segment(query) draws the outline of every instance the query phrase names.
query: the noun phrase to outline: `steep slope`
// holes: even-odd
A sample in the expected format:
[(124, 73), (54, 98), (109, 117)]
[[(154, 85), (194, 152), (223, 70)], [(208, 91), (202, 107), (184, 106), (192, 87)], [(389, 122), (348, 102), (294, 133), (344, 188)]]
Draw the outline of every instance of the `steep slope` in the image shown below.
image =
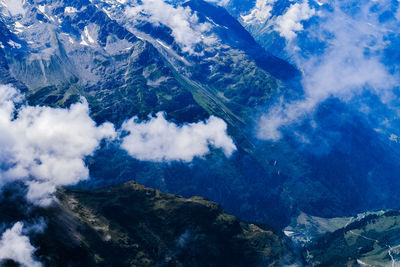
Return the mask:
[[(196, 160), (191, 164), (176, 162), (169, 164), (136, 161), (114, 144), (104, 147), (88, 160), (92, 179), (79, 185), (81, 188), (92, 189), (125, 182), (133, 179), (145, 185), (188, 197), (200, 195), (222, 204), (229, 212), (247, 220), (260, 221), (282, 227), (288, 224), (292, 215), (297, 215), (297, 208), (318, 216), (343, 216), (359, 209), (380, 207), (381, 203), (369, 200), (367, 193), (349, 201), (355, 190), (367, 192), (364, 175), (372, 171), (362, 168), (355, 175), (345, 172), (347, 165), (358, 145), (344, 157), (341, 148), (326, 157), (320, 158), (298, 150), (296, 140), (284, 140), (275, 143), (261, 142), (254, 138), (254, 131), (259, 113), (275, 99), (285, 95), (295, 96), (299, 92), (286, 86), (295, 84), (298, 73), (291, 65), (265, 51), (243, 27), (222, 8), (213, 6), (203, 1), (173, 1), (173, 5), (156, 0), (157, 5), (146, 5), (133, 1), (55, 1), (22, 1), (21, 8), (11, 12), (7, 6), (0, 5), (3, 25), (1, 29), (2, 48), (0, 54), (2, 68), (0, 78), (2, 83), (13, 83), (27, 93), (29, 103), (56, 106), (67, 106), (84, 96), (88, 100), (93, 118), (98, 122), (111, 121), (118, 126), (127, 119), (136, 115), (143, 119), (153, 112), (165, 111), (168, 118), (178, 122), (194, 122), (215, 115), (225, 120), (238, 148), (237, 152), (229, 159), (217, 150), (204, 158)], [(356, 129), (347, 139), (356, 140), (364, 130), (356, 118), (347, 124), (332, 123), (334, 132), (344, 129)], [(381, 173), (389, 173), (391, 163), (385, 157), (386, 150), (377, 149)], [(371, 165), (371, 158), (360, 153), (360, 164)], [(183, 22), (176, 25), (165, 14), (173, 14)], [(180, 25), (189, 25), (182, 30), (192, 38), (182, 38)], [(342, 113), (330, 114), (328, 106), (323, 112), (339, 119)], [(336, 186), (336, 176), (341, 176), (343, 187)], [(343, 169), (342, 175), (335, 175), (330, 169)], [(383, 183), (381, 192), (388, 186)]]
[[(299, 209), (315, 216), (343, 216), (372, 209), (394, 207), (400, 198), (395, 189), (399, 182), (395, 175), (400, 169), (397, 144), (378, 134), (358, 115), (341, 103), (332, 100), (316, 112), (315, 121), (308, 121), (298, 129), (290, 129), (289, 138), (276, 142), (263, 142), (254, 138), (258, 115), (283, 96), (296, 97), (301, 91), (296, 85), (298, 73), (290, 64), (273, 56), (259, 45), (243, 26), (223, 9), (200, 0), (184, 1), (158, 1), (148, 2), (103, 0), (83, 1), (63, 0), (16, 1), (22, 5), (13, 11), (0, 0), (1, 21), (0, 78), (2, 83), (13, 83), (27, 93), (29, 103), (56, 106), (68, 106), (83, 96), (88, 99), (93, 117), (97, 122), (112, 121), (118, 126), (127, 119), (137, 115), (141, 119), (147, 119), (149, 114), (164, 110), (168, 118), (178, 122), (194, 122), (215, 115), (225, 120), (239, 150), (228, 159), (219, 151), (214, 151), (203, 158), (197, 158), (190, 164), (174, 162), (168, 164), (138, 161), (132, 158), (116, 144), (106, 145), (87, 160), (92, 179), (79, 185), (80, 188), (93, 189), (135, 180), (145, 185), (188, 197), (200, 195), (219, 203), (229, 212), (247, 220), (263, 222), (280, 227), (286, 226)], [(254, 1), (232, 1), (232, 7), (237, 5), (236, 16), (254, 8)], [(279, 15), (286, 10), (287, 1), (275, 1), (274, 8)], [(308, 144), (303, 142), (302, 131), (315, 138)], [(180, 23), (175, 23), (167, 14), (172, 14)], [(277, 40), (267, 32), (265, 36)], [(321, 127), (313, 128), (314, 122)], [(382, 175), (389, 179), (378, 179)]]
[[(108, 120), (117, 122), (138, 113), (143, 116), (158, 110), (164, 110), (180, 121), (199, 119), (201, 111), (190, 98), (191, 93), (197, 96), (197, 100), (207, 111), (224, 115), (232, 122), (245, 120), (247, 110), (264, 104), (279, 87), (279, 78), (296, 76), (296, 70), (287, 63), (266, 53), (240, 25), (222, 9), (218, 9), (202, 1), (189, 1), (182, 6), (193, 14), (189, 19), (198, 19), (195, 23), (205, 28), (194, 33), (203, 35), (201, 39), (187, 45), (179, 41), (174, 34), (174, 27), (154, 16), (130, 15), (129, 10), (141, 7), (137, 2), (125, 3), (114, 1), (25, 1), (17, 13), (10, 12), (6, 6), (1, 7), (3, 20), (8, 29), (4, 29), (3, 48), (10, 75), (26, 85), (30, 90), (32, 103), (59, 105), (67, 104), (76, 99), (76, 94), (81, 94), (89, 98), (93, 107), (93, 114), (99, 121)], [(169, 5), (165, 5), (173, 11), (178, 9)], [(144, 10), (151, 15), (154, 10)], [(114, 112), (121, 118), (115, 118)], [(217, 14), (224, 14), (222, 18)]]
[[(307, 3), (307, 5), (313, 8), (322, 6), (322, 2), (313, 0), (305, 1), (292, 1), (286, 0), (276, 1), (244, 0), (246, 1), (231, 0), (224, 6), (246, 29), (261, 46), (274, 55), (286, 59), (290, 59), (290, 54), (285, 51), (287, 41), (276, 28), (276, 18), (286, 13), (291, 5)], [(299, 12), (299, 20), (304, 13)], [(288, 24), (288, 27), (295, 25)], [(296, 23), (293, 16), (293, 22)], [(292, 14), (296, 14), (295, 10)]]
[[(397, 47), (397, 35), (387, 34), (387, 29), (392, 28), (395, 33), (399, 29), (398, 17), (394, 16), (398, 10), (398, 3), (366, 1), (269, 1), (256, 0), (240, 1), (224, 1), (224, 6), (246, 29), (259, 44), (272, 54), (296, 63), (303, 73), (301, 79), (304, 95), (291, 91), (283, 97), (273, 98), (277, 104), (267, 111), (274, 115), (269, 118), (270, 125), (284, 121), (286, 115), (301, 114), (282, 127), (283, 138), (278, 142), (273, 141), (274, 146), (279, 147), (274, 151), (270, 142), (258, 143), (258, 155), (276, 163), (279, 175), (275, 181), (280, 185), (276, 187), (281, 202), (286, 202), (286, 207), (296, 206), (301, 210), (313, 215), (324, 217), (340, 217), (370, 210), (393, 208), (397, 209), (400, 196), (394, 188), (398, 188), (399, 158), (399, 145), (396, 139), (398, 128), (398, 119), (392, 116), (399, 109), (397, 98), (391, 98), (392, 104), (382, 103), (380, 95), (386, 79), (379, 81), (374, 87), (374, 92), (369, 92), (369, 78), (376, 79), (378, 75), (370, 75), (368, 71), (359, 77), (360, 85), (346, 84), (355, 76), (349, 73), (356, 72), (371, 59), (366, 55), (364, 59), (363, 49), (370, 49), (371, 43), (360, 45), (367, 36), (377, 36), (374, 42), (381, 44), (374, 60), (389, 77), (394, 69), (398, 70), (398, 60), (392, 47)], [(311, 112), (302, 107), (310, 96), (322, 94), (330, 92), (329, 97), (324, 98)], [(292, 165), (288, 164), (276, 151), (288, 151)], [(397, 82), (386, 89), (397, 94)], [(387, 127), (379, 125), (381, 121), (392, 121)], [(399, 77), (396, 70), (392, 76), (396, 81)], [(368, 29), (368, 33), (361, 31), (354, 28)], [(359, 51), (360, 57), (356, 57), (354, 51)], [(292, 109), (284, 108), (292, 103)], [(353, 65), (348, 63), (359, 61)], [(344, 85), (336, 82), (343, 81)], [(274, 157), (269, 156), (276, 153)]]
[[(98, 122), (111, 121), (119, 125), (126, 119), (137, 115), (142, 119), (157, 111), (165, 111), (169, 119), (179, 122), (194, 122), (215, 115), (224, 119), (229, 125), (229, 130), (240, 150), (232, 161), (216, 151), (206, 160), (198, 160), (190, 166), (181, 163), (166, 165), (135, 161), (122, 151), (112, 146), (106, 147), (88, 161), (93, 179), (83, 186), (87, 188), (98, 188), (134, 179), (146, 185), (186, 196), (201, 195), (220, 203), (231, 212), (251, 220), (275, 222), (274, 215), (287, 219), (285, 215), (280, 215), (282, 209), (276, 206), (276, 193), (279, 189), (274, 188), (274, 170), (269, 161), (252, 154), (255, 148), (252, 129), (255, 123), (253, 114), (267, 103), (274, 94), (279, 94), (287, 89), (283, 80), (296, 75), (296, 70), (289, 64), (265, 52), (236, 20), (222, 9), (214, 7), (202, 1), (178, 1), (177, 5), (165, 5), (169, 12), (187, 10), (176, 15), (183, 14), (195, 42), (178, 39), (176, 25), (153, 14), (154, 10), (149, 7), (131, 15), (140, 6), (138, 2), (110, 1), (44, 1), (21, 1), (21, 7), (11, 12), (5, 4), (0, 6), (4, 27), (3, 31), (4, 73), (1, 83), (9, 83), (12, 78), (19, 88), (28, 91), (28, 101), (32, 104), (59, 106), (67, 106), (84, 96), (88, 100), (93, 118)], [(259, 184), (249, 190), (248, 184)], [(264, 188), (272, 188), (267, 195)], [(263, 211), (267, 208), (272, 208), (269, 213)], [(209, 178), (214, 184), (211, 189)]]
[[(146, 117), (148, 113), (162, 110), (179, 120), (194, 120), (205, 117), (206, 113), (193, 99), (190, 93), (174, 78), (174, 74), (164, 59), (151, 44), (141, 40), (112, 20), (103, 12), (88, 1), (32, 1), (24, 3), (24, 14), (3, 17), (10, 31), (8, 34), (13, 41), (5, 43), (3, 50), (10, 70), (10, 75), (26, 85), (29, 89), (29, 101), (34, 104), (57, 105), (67, 105), (79, 99), (79, 95), (85, 96), (90, 102), (93, 114), (97, 121), (109, 120), (118, 123), (136, 114)], [(3, 14), (7, 13), (7, 9), (3, 7)]]
[[(45, 221), (46, 225), (42, 232), (31, 234), (31, 242), (36, 248), (35, 257), (46, 266), (280, 266), (297, 262), (285, 238), (269, 229), (243, 222), (232, 216), (225, 213), (219, 205), (199, 197), (187, 199), (148, 188), (132, 182), (118, 186), (90, 192), (61, 189), (57, 194), (58, 201), (48, 209), (30, 208), (30, 220)], [(15, 196), (9, 200), (6, 195), (2, 195), (4, 202), (11, 204), (8, 209), (1, 205), (1, 216), (4, 221), (20, 220), (24, 217), (17, 218), (19, 209), (13, 209), (12, 203), (15, 203)], [(22, 216), (28, 212), (21, 210)]]

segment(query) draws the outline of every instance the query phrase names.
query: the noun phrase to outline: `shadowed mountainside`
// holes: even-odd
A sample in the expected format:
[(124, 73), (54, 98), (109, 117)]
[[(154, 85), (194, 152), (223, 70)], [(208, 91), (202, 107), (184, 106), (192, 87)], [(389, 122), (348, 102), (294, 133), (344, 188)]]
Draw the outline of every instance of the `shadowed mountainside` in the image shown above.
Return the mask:
[[(44, 232), (30, 236), (33, 244), (38, 249), (34, 255), (46, 266), (277, 266), (293, 263), (294, 257), (285, 238), (269, 229), (264, 229), (256, 225), (243, 222), (224, 212), (219, 205), (199, 197), (187, 199), (148, 188), (133, 182), (129, 182), (119, 186), (90, 192), (64, 189), (60, 189), (57, 194), (58, 201), (48, 209), (35, 208), (30, 214), (45, 220), (47, 225)], [(13, 209), (2, 210), (2, 218), (8, 213), (14, 215)]]

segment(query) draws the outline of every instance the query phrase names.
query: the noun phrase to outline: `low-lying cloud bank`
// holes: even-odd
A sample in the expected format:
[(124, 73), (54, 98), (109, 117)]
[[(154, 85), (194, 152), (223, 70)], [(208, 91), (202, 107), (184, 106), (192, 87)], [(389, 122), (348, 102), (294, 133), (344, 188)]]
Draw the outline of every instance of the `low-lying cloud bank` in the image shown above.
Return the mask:
[[(283, 99), (269, 110), (261, 119), (257, 136), (262, 139), (277, 140), (282, 137), (281, 129), (294, 123), (302, 121), (306, 117), (313, 114), (320, 104), (332, 97), (336, 98), (349, 103), (356, 97), (368, 92), (378, 96), (381, 102), (390, 106), (390, 102), (395, 100), (392, 89), (399, 84), (399, 73), (392, 72), (387, 65), (383, 63), (385, 59), (385, 50), (391, 46), (391, 38), (395, 37), (400, 24), (395, 14), (399, 7), (388, 0), (382, 1), (351, 1), (338, 0), (319, 2), (314, 7), (319, 9), (314, 12), (308, 7), (308, 1), (300, 1), (291, 5), (284, 14), (276, 18), (277, 23), (282, 18), (284, 26), (276, 28), (287, 40), (287, 50), (292, 59), (303, 73), (302, 83), (305, 96), (301, 99), (289, 101)], [(302, 20), (311, 18), (315, 19), (305, 29), (299, 24)], [(302, 10), (301, 5), (305, 6)]]
[(158, 162), (180, 160), (187, 162), (192, 161), (194, 157), (203, 155), (208, 153), (210, 146), (222, 149), (226, 156), (230, 156), (236, 148), (232, 140), (227, 134), (227, 124), (221, 119), (211, 116), (207, 121), (182, 125), (180, 126), (166, 120), (163, 113), (158, 113), (156, 116), (145, 122), (138, 122), (137, 118), (133, 118), (125, 122), (122, 126), (122, 130), (130, 133), (123, 140), (121, 147), (127, 151), (130, 155), (140, 160), (153, 161)]
[[(204, 122), (186, 124), (179, 126), (166, 120), (162, 113), (158, 113), (156, 117), (143, 122), (138, 122), (136, 117), (125, 122), (119, 132), (115, 131), (114, 125), (110, 123), (98, 125), (90, 118), (88, 103), (84, 99), (67, 109), (38, 106), (30, 106), (20, 103), (24, 97), (14, 88), (10, 86), (0, 85), (0, 188), (10, 182), (23, 182), (28, 188), (27, 199), (35, 204), (42, 205), (49, 205), (52, 200), (52, 195), (59, 186), (73, 185), (89, 178), (89, 171), (85, 163), (85, 158), (93, 153), (99, 147), (101, 140), (122, 140), (121, 148), (126, 150), (131, 156), (141, 160), (160, 162), (167, 161), (180, 161), (188, 162), (197, 156), (201, 157), (209, 152), (210, 147), (221, 148), (226, 156), (230, 156), (236, 148), (232, 140), (227, 134), (227, 126), (224, 121), (213, 116)], [(119, 136), (123, 131), (124, 137)]]

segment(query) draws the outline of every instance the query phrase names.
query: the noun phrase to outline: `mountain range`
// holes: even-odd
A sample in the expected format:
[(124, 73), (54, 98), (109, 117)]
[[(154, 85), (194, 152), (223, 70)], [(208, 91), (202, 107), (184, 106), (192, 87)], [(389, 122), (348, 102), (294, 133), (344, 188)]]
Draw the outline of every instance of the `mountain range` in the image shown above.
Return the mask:
[[(256, 1), (70, 0), (0, 0), (0, 83), (11, 86), (23, 94), (23, 100), (15, 104), (16, 114), (19, 106), (68, 110), (87, 104), (93, 125), (112, 125), (118, 138), (104, 140), (98, 136), (98, 147), (82, 158), (89, 174), (73, 183), (52, 184), (56, 203), (48, 208), (32, 206), (24, 200), (15, 201), (33, 210), (28, 216), (23, 210), (14, 214), (4, 206), (4, 222), (28, 221), (32, 216), (47, 223), (47, 230), (37, 233), (29, 232), (37, 259), (47, 266), (111, 265), (116, 266), (227, 266), (338, 265), (389, 264), (395, 262), (395, 239), (385, 239), (398, 229), (390, 225), (397, 215), (390, 211), (354, 219), (355, 214), (378, 210), (396, 210), (400, 199), (398, 192), (400, 167), (396, 127), (397, 119), (385, 120), (397, 105), (388, 105), (370, 91), (364, 91), (355, 101), (335, 92), (312, 94), (308, 88), (309, 84), (323, 87), (330, 81), (316, 59), (309, 64), (304, 59), (322, 58), (325, 67), (333, 64), (324, 53), (340, 59), (339, 52), (310, 33), (319, 25), (326, 27), (321, 34), (326, 42), (335, 39), (327, 33), (335, 24), (324, 17), (314, 18), (315, 13), (346, 14), (351, 7), (327, 1)], [(126, 149), (134, 128), (143, 132), (131, 140), (144, 140), (154, 132), (146, 130), (152, 123), (164, 132), (181, 134), (178, 139), (184, 143), (192, 136), (207, 139), (204, 147), (188, 156), (183, 148), (176, 154), (164, 153), (176, 140), (158, 133), (155, 139), (145, 143), (143, 151), (133, 148)], [(283, 138), (270, 138), (259, 129), (276, 121), (267, 118), (271, 109), (279, 119), (288, 110), (305, 118), (282, 118), (296, 123), (280, 127)], [(36, 171), (22, 185), (18, 182), (2, 193), (26, 192), (35, 181)], [(392, 25), (388, 11), (377, 6), (370, 6), (389, 30)], [(396, 51), (388, 49), (385, 59), (394, 77), (397, 73)], [(307, 230), (305, 235), (298, 234), (297, 218), (307, 218), (317, 229)], [(296, 16), (302, 24), (293, 30), (284, 27), (285, 16)], [(213, 122), (226, 130), (223, 134), (207, 127), (210, 137), (196, 130)], [(347, 90), (349, 86), (339, 80), (359, 75), (346, 70), (333, 81)], [(374, 68), (378, 63), (362, 61), (382, 80), (390, 80)], [(9, 169), (11, 164), (0, 163), (0, 174)], [(37, 157), (31, 165), (45, 165), (43, 158)], [(397, 36), (394, 32), (386, 40), (395, 43)], [(374, 36), (366, 30), (360, 41)], [(375, 79), (360, 87), (374, 87)], [(373, 58), (373, 47), (363, 54)], [(349, 13), (361, 9), (356, 2)], [(294, 43), (293, 34), (298, 31), (299, 41)], [(13, 196), (4, 197), (12, 207)], [(300, 101), (304, 95), (315, 102)], [(61, 125), (66, 132), (73, 125)], [(161, 149), (148, 144), (161, 143)], [(323, 230), (314, 221), (323, 222)], [(48, 155), (57, 154), (50, 147)], [(307, 108), (315, 112), (310, 117)], [(368, 45), (378, 43), (371, 39)]]

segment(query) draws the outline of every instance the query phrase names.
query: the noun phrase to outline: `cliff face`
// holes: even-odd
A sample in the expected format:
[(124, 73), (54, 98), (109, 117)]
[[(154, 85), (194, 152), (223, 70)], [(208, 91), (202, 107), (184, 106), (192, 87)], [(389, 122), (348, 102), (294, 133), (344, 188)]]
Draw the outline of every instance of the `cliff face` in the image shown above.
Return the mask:
[(58, 201), (49, 209), (35, 211), (46, 220), (47, 227), (43, 232), (31, 238), (33, 245), (37, 247), (36, 256), (45, 266), (278, 266), (294, 263), (294, 257), (285, 239), (271, 230), (262, 228), (253, 224), (245, 223), (230, 215), (225, 213), (219, 205), (199, 197), (195, 197), (188, 199), (154, 190), (140, 185), (133, 181), (119, 186), (91, 192), (62, 189), (57, 194)]

